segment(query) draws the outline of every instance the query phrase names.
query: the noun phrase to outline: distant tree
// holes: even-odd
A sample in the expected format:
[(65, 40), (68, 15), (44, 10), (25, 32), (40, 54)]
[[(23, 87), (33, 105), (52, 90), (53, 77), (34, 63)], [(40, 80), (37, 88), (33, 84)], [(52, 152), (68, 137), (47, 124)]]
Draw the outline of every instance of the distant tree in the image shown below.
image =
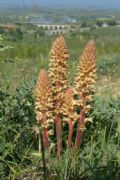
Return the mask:
[(106, 23), (110, 26), (114, 26), (117, 25), (117, 22), (114, 20), (110, 20)]
[(23, 35), (23, 33), (20, 28), (17, 28), (15, 32), (21, 36)]
[(31, 30), (36, 30), (38, 28), (36, 26), (30, 23), (29, 23), (25, 25), (26, 29)]
[(87, 27), (87, 23), (86, 22), (82, 22), (81, 27), (82, 28), (83, 28)]
[(3, 27), (0, 27), (0, 34), (4, 34), (4, 32), (5, 32)]
[(23, 33), (20, 28), (16, 28), (15, 33), (14, 31), (14, 35), (19, 39), (22, 39), (23, 37)]
[(98, 20), (96, 23), (97, 26), (101, 27), (103, 24), (103, 22)]
[(40, 36), (44, 36), (45, 34), (44, 30), (41, 30), (41, 29), (37, 31), (35, 36), (37, 37)]
[(23, 23), (19, 22), (14, 23), (19, 26), (22, 26), (22, 24)]
[(75, 32), (71, 32), (71, 36), (76, 36), (78, 34)]
[(14, 34), (14, 30), (13, 29), (9, 29), (8, 32), (9, 35), (13, 36)]

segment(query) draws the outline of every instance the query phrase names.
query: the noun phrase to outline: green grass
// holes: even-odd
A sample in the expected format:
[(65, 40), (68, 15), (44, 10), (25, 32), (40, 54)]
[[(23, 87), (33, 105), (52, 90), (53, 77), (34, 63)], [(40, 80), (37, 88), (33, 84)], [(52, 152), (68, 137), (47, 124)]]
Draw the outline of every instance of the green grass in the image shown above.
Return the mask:
[[(20, 40), (18, 38), (17, 42), (13, 42), (5, 41), (4, 44), (14, 47), (0, 53), (0, 79), (1, 89), (9, 87), (12, 92), (18, 87), (22, 85), (24, 81), (32, 80), (36, 79), (40, 68), (48, 68), (49, 57), (49, 53), (52, 45), (52, 41), (56, 38), (54, 37), (40, 37), (36, 39), (33, 35), (24, 35), (24, 39)], [(105, 83), (104, 79), (108, 79), (112, 82), (116, 81), (115, 89), (119, 89), (119, 85), (117, 80), (119, 79), (120, 71), (120, 59), (119, 55), (120, 47), (119, 28), (99, 28), (101, 29), (96, 29), (88, 32), (82, 33), (77, 32), (73, 35), (70, 33), (65, 36), (69, 51), (70, 55), (69, 62), (70, 71), (69, 80), (72, 84), (74, 80), (74, 75), (76, 71), (77, 66), (79, 62), (80, 56), (87, 41), (94, 37), (96, 39), (97, 51), (97, 76), (98, 86), (101, 85), (101, 81)]]

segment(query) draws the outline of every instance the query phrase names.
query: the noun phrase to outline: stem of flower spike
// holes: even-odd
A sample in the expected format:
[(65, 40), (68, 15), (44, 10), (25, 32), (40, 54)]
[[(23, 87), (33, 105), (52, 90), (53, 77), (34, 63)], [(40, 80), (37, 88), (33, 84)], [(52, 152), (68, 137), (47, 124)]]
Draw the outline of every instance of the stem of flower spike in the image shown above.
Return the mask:
[(80, 147), (82, 140), (83, 130), (82, 132), (81, 128), (84, 127), (85, 116), (85, 112), (86, 100), (86, 95), (82, 93), (81, 97), (82, 103), (81, 112), (80, 113), (80, 117), (78, 122), (78, 126), (76, 138), (75, 146), (78, 148), (80, 148)]
[[(49, 145), (48, 138), (47, 130), (46, 127), (43, 127), (42, 129), (42, 133), (44, 145), (44, 148), (47, 149)], [(46, 122), (46, 117), (47, 119), (46, 115), (46, 112), (43, 112), (42, 115), (42, 123)]]
[(62, 149), (62, 131), (61, 124), (61, 120), (59, 115), (56, 115), (55, 123), (56, 125), (56, 129), (57, 143), (57, 151), (58, 157), (60, 160)]
[(72, 142), (73, 128), (74, 126), (71, 120), (70, 120), (69, 124), (69, 128), (68, 141), (68, 148), (71, 148), (72, 146)]

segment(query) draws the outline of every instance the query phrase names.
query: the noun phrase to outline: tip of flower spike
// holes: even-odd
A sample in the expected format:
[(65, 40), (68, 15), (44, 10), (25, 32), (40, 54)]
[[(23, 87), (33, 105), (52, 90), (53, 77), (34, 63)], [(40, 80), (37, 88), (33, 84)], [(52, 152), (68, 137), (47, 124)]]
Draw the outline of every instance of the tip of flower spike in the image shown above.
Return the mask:
[(54, 42), (55, 43), (60, 42), (64, 42), (65, 44), (65, 40), (63, 35), (62, 35), (58, 37), (57, 37)]
[(53, 43), (50, 55), (52, 55), (50, 56), (56, 59), (58, 58), (59, 60), (59, 58), (62, 59), (67, 59), (69, 57), (68, 52), (68, 51), (65, 40), (63, 36), (59, 36), (61, 37), (57, 37)]
[(87, 45), (96, 45), (95, 40), (92, 39), (88, 41)]
[(36, 85), (36, 92), (39, 91), (40, 86), (42, 86), (44, 84), (48, 84), (48, 78), (47, 71), (45, 69), (41, 69), (40, 73), (39, 73)]
[(96, 49), (96, 44), (94, 40), (90, 40), (90, 42), (89, 40), (85, 48), (85, 50), (86, 50), (90, 52), (92, 52), (94, 48), (94, 52)]
[(81, 92), (87, 95), (88, 95), (94, 91), (94, 87), (96, 75), (96, 45), (94, 40), (90, 40), (85, 47), (85, 49), (84, 49), (82, 54), (80, 58), (80, 63), (78, 67), (78, 71), (79, 70), (77, 75), (76, 76), (75, 80), (76, 86), (76, 90), (78, 93)]
[(47, 79), (47, 71), (45, 69), (41, 69), (41, 71), (40, 71), (38, 79), (42, 81), (43, 80)]

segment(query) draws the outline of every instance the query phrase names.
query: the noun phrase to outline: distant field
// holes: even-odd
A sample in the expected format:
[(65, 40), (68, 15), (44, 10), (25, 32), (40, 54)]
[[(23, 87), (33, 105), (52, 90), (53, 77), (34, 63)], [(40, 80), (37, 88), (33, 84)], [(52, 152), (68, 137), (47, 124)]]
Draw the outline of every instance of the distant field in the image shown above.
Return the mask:
[[(119, 54), (120, 50), (120, 27), (109, 27), (111, 28), (106, 28), (94, 29), (88, 32), (80, 33), (78, 32), (66, 34), (66, 39), (70, 55), (69, 65), (70, 67), (70, 76), (69, 78), (72, 83), (73, 81), (73, 76), (76, 69), (77, 63), (78, 65), (80, 55), (87, 41), (93, 38), (96, 40), (97, 47), (97, 51), (98, 81), (98, 93), (104, 94), (109, 92), (110, 93), (118, 94), (120, 91), (120, 85), (119, 81), (120, 71), (120, 58)], [(24, 81), (28, 81), (35, 80), (40, 69), (41, 68), (48, 68), (49, 54), (52, 43), (55, 37), (45, 37), (45, 36), (37, 38), (32, 35), (24, 35), (22, 40), (18, 40), (14, 42), (5, 40), (4, 44), (11, 46), (13, 47), (0, 53), (0, 80), (2, 89), (8, 87), (13, 92), (17, 87), (22, 86)]]

